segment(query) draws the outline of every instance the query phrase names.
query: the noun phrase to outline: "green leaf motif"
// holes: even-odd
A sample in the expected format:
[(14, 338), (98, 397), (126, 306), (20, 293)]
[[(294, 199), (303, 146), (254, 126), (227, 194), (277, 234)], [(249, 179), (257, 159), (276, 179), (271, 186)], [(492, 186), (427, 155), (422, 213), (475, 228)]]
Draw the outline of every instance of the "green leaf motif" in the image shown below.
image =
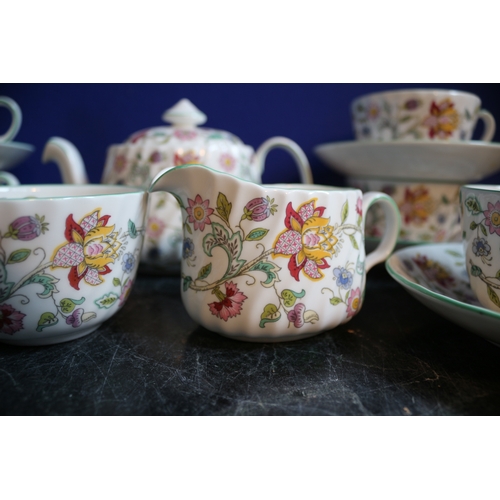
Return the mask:
[(44, 289), (43, 292), (36, 294), (41, 298), (47, 298), (58, 292), (58, 290), (55, 285), (59, 280), (52, 276), (42, 272), (41, 274), (36, 274), (32, 276), (21, 285), (24, 286), (31, 284), (38, 284), (42, 285)]
[(37, 332), (41, 332), (44, 328), (49, 327), (54, 325), (59, 322), (58, 321), (57, 317), (51, 312), (46, 312), (42, 313), (38, 322), (38, 325), (36, 329)]
[(9, 297), (11, 289), (14, 286), (14, 282), (7, 282), (7, 272), (3, 263), (0, 260), (0, 302), (5, 300)]
[(355, 235), (349, 235), (349, 238), (353, 247), (356, 249), (359, 249), (358, 245), (354, 236)]
[(343, 205), (341, 211), (341, 224), (343, 224), (346, 220), (347, 219), (349, 210), (348, 201), (346, 201)]
[(217, 199), (216, 210), (220, 217), (229, 225), (229, 218), (232, 208), (232, 203), (228, 202), (227, 198), (223, 193), (219, 192)]
[(478, 226), (476, 222), (474, 221), (472, 221), (470, 225), (470, 229), (473, 230), (475, 230), (477, 227)]
[(267, 304), (264, 308), (259, 325), (260, 328), (264, 328), (265, 324), (269, 322), (275, 322), (279, 320), (281, 316), (277, 307), (273, 304)]
[(257, 262), (249, 271), (260, 271), (266, 274), (266, 279), (260, 283), (265, 287), (268, 288), (274, 285), (275, 283), (280, 281), (278, 274), (281, 268), (274, 263), (266, 260)]
[(497, 307), (500, 307), (500, 300), (498, 296), (491, 286), (488, 285), (487, 288), (487, 292), (490, 299)]
[(475, 265), (472, 265), (471, 268), (471, 274), (476, 277), (481, 275), (482, 273), (482, 269), (479, 267)]
[(104, 295), (100, 298), (94, 301), (95, 304), (101, 309), (108, 309), (115, 304), (118, 299), (119, 299), (119, 295), (113, 292), (109, 292), (109, 293)]
[(119, 278), (115, 277), (114, 279), (113, 277), (113, 285), (117, 287), (121, 286), (121, 280)]
[(288, 289), (286, 289), (282, 291), (281, 296), (284, 302), (283, 302), (286, 307), (292, 307), (295, 303), (298, 298), (303, 298), (305, 295), (305, 290), (303, 290), (299, 293), (293, 292), (295, 291)]
[(210, 274), (212, 269), (212, 263), (209, 263), (200, 270), (198, 274), (197, 280), (203, 280), (207, 278)]
[(191, 229), (189, 225), (190, 224), (184, 223), (184, 227), (187, 231), (189, 234), (193, 234)]
[(240, 230), (230, 236), (228, 232), (221, 224), (213, 222), (211, 225), (212, 232), (207, 234), (203, 240), (203, 250), (208, 256), (212, 257), (212, 250), (216, 247), (220, 247), (226, 252), (228, 259), (227, 269), (224, 275), (224, 279), (233, 276), (239, 271), (246, 261), (239, 259), (242, 249), (242, 240)]
[(183, 285), (182, 283), (183, 291), (185, 292), (187, 291), (192, 281), (192, 278), (189, 276), (187, 276), (183, 278)]
[(61, 299), (60, 304), (61, 311), (66, 314), (67, 314), (71, 313), (74, 309), (76, 305), (82, 305), (85, 300), (84, 296), (81, 299), (77, 300), (66, 298)]
[(7, 261), (7, 264), (12, 264), (22, 262), (26, 260), (31, 253), (31, 250), (27, 249), (20, 249), (11, 253)]
[(479, 202), (475, 196), (469, 196), (465, 201), (465, 206), (469, 212), (473, 214), (473, 215), (477, 215), (483, 211)]
[(487, 236), (487, 231), (484, 225), (483, 224), (479, 224), (480, 229), (484, 236)]
[(337, 305), (343, 302), (342, 301), (341, 299), (337, 297), (332, 297), (334, 298), (330, 299), (330, 303), (333, 305)]
[(266, 236), (269, 231), (268, 229), (262, 228), (258, 228), (251, 230), (249, 234), (246, 236), (245, 240), (252, 241), (257, 241), (262, 239)]
[(128, 225), (128, 231), (130, 236), (134, 239), (136, 238), (138, 234), (137, 229), (135, 223), (131, 220), (129, 218)]

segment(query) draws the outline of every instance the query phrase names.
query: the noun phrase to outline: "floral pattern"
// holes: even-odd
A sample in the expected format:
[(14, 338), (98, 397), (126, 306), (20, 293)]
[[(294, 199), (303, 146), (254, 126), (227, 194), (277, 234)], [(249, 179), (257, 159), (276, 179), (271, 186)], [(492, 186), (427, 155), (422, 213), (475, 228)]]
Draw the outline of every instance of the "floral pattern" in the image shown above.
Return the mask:
[[(473, 280), (479, 279), (486, 288), (488, 301), (492, 303), (498, 308), (500, 308), (500, 269), (487, 269), (492, 267), (493, 260), (492, 247), (498, 248), (500, 244), (500, 200), (493, 203), (486, 201), (487, 209), (483, 208), (478, 198), (473, 195), (469, 195), (462, 205), (468, 216), (471, 221), (468, 227), (464, 227), (464, 241), (473, 239), (471, 247), (473, 255), (479, 259), (474, 261), (470, 257), (467, 268), (471, 281), (471, 285), (476, 286)], [(472, 233), (473, 237), (469, 237)]]
[[(325, 206), (318, 205), (316, 197), (295, 207), (290, 201), (282, 214), (283, 228), (273, 239), (266, 239), (270, 229), (261, 224), (278, 213), (280, 207), (267, 197), (253, 198), (244, 203), (236, 224), (232, 226), (233, 204), (224, 193), (220, 192), (215, 203), (198, 193), (185, 204), (179, 199), (182, 209), (186, 214), (183, 224), (185, 233), (183, 251), (183, 258), (188, 261), (188, 266), (195, 267), (196, 245), (201, 245), (199, 251), (205, 254), (197, 274), (187, 274), (185, 267), (182, 276), (182, 292), (209, 293), (210, 298), (215, 296), (216, 300), (206, 300), (206, 306), (212, 316), (226, 322), (242, 314), (250, 298), (247, 292), (242, 290), (242, 285), (248, 287), (258, 283), (265, 288), (275, 288), (277, 301), (266, 304), (261, 313), (259, 327), (265, 329), (267, 324), (287, 320), (289, 328), (301, 329), (307, 323), (314, 324), (319, 318), (319, 314), (307, 298), (305, 290), (300, 288), (280, 288), (282, 268), (278, 261), (285, 259), (288, 274), (298, 283), (304, 278), (316, 282), (326, 278), (325, 271), (331, 267), (331, 260), (340, 255), (342, 246), (350, 245), (359, 251), (356, 235), (361, 235), (362, 205), (358, 199), (353, 207), (357, 223), (348, 223), (349, 205), (347, 200), (342, 207), (341, 213), (333, 219)], [(330, 277), (343, 291), (341, 298), (335, 296), (329, 303), (335, 306), (344, 305), (346, 318), (352, 317), (359, 309), (361, 302), (360, 288), (352, 289), (355, 274), (363, 274), (363, 266), (347, 263), (334, 269)], [(244, 259), (244, 247), (262, 247), (261, 253), (251, 259)], [(215, 247), (224, 250), (227, 260), (225, 271), (221, 261), (213, 262)], [(191, 237), (195, 231), (206, 232), (193, 241)], [(266, 249), (263, 244), (264, 240), (274, 242)], [(210, 279), (217, 267), (217, 278)]]
[(114, 263), (117, 258), (121, 243), (118, 239), (118, 233), (114, 231), (114, 226), (107, 226), (110, 215), (101, 216), (98, 210), (86, 216), (78, 224), (73, 220), (73, 216), (69, 215), (66, 221), (66, 229), (65, 234), (67, 243), (56, 249), (53, 258), (53, 267), (70, 267), (68, 278), (72, 287), (79, 291), (79, 283), (83, 279), (90, 285), (99, 285), (103, 280), (102, 276), (111, 272), (110, 265)]
[[(58, 286), (60, 279), (53, 274), (59, 269), (69, 268), (68, 283), (75, 290), (79, 290), (83, 283), (87, 286), (96, 287), (104, 283), (104, 276), (110, 273), (114, 264), (121, 258), (122, 268), (124, 275), (132, 275), (136, 269), (138, 256), (130, 252), (124, 252), (130, 238), (135, 239), (143, 233), (144, 229), (138, 229), (133, 222), (129, 220), (128, 231), (116, 230), (114, 225), (110, 225), (111, 215), (101, 215), (101, 210), (97, 208), (76, 222), (72, 213), (66, 217), (65, 227), (61, 228), (61, 240), (64, 236), (66, 241), (51, 251), (52, 257), (45, 261), (45, 257), (50, 254), (42, 244), (35, 241), (51, 229), (51, 224), (38, 214), (21, 216), (12, 221), (5, 232), (0, 231), (0, 333), (11, 336), (26, 330), (26, 323), (35, 321), (37, 333), (60, 323), (77, 328), (97, 317), (97, 312), (90, 306), (85, 304), (85, 298), (77, 295), (60, 298)], [(95, 303), (101, 308), (104, 302), (108, 308), (119, 299), (122, 306), (132, 284), (132, 280), (121, 280), (114, 277), (112, 285), (120, 287), (120, 294), (108, 293)], [(32, 300), (47, 301), (46, 309), (37, 319), (31, 317), (32, 311), (41, 309), (37, 302), (37, 307), (26, 307)], [(20, 245), (32, 242), (38, 246), (34, 248)], [(17, 241), (18, 248), (14, 248)], [(29, 263), (33, 263), (31, 269)]]
[(357, 138), (376, 140), (424, 139), (434, 139), (447, 140), (455, 134), (462, 139), (467, 132), (473, 125), (477, 110), (470, 110), (466, 109), (459, 111), (455, 102), (448, 97), (438, 101), (424, 101), (418, 98), (410, 98), (398, 103), (384, 99), (376, 100), (361, 100), (356, 103), (352, 111), (352, 119)]

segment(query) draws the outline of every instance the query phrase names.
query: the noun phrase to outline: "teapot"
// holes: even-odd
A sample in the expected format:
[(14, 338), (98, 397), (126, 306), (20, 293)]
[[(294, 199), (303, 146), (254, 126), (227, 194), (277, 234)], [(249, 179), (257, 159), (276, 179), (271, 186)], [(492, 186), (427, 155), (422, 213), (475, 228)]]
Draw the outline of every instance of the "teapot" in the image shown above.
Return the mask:
[[(384, 261), (394, 249), (400, 225), (400, 215), (397, 205), (389, 195), (379, 192), (362, 193), (360, 189), (304, 184), (259, 185), (201, 165), (190, 164), (162, 170), (153, 180), (149, 192), (168, 191), (174, 195), (181, 209), (184, 234), (180, 284), (182, 301), (192, 319), (206, 328), (228, 337), (245, 341), (274, 342), (305, 338), (345, 323), (359, 313), (365, 298), (366, 275), (374, 265)], [(364, 238), (365, 214), (373, 204), (381, 204), (387, 223), (378, 246), (371, 253), (365, 254)]]
[[(285, 137), (273, 137), (267, 140), (255, 151), (230, 132), (202, 127), (208, 117), (187, 99), (183, 99), (163, 114), (163, 119), (172, 126), (160, 126), (142, 130), (133, 134), (122, 144), (111, 145), (108, 150), (101, 182), (108, 184), (122, 184), (147, 188), (154, 177), (165, 168), (193, 163), (201, 163), (213, 169), (232, 174), (245, 180), (260, 183), (266, 157), (269, 151), (275, 148), (282, 148), (290, 153), (298, 166), (301, 182), (312, 183), (312, 175), (308, 160), (301, 148), (293, 141)], [(172, 195), (165, 192), (155, 192), (150, 196), (145, 238), (141, 256), (142, 270), (171, 273), (178, 271), (182, 252), (182, 226), (180, 210)], [(44, 162), (54, 160), (59, 164), (64, 182), (75, 183), (87, 182), (83, 162), (79, 154), (71, 144), (60, 138), (51, 138), (46, 146), (43, 157)]]

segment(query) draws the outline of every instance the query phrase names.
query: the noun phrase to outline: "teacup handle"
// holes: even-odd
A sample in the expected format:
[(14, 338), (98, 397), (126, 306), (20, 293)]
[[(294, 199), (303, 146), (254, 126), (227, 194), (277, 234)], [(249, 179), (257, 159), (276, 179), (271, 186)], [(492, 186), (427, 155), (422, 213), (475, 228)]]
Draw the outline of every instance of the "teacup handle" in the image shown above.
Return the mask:
[(385, 231), (379, 244), (375, 249), (366, 256), (365, 265), (365, 271), (368, 272), (373, 266), (386, 260), (394, 250), (400, 230), (401, 220), (399, 209), (392, 197), (380, 192), (368, 192), (363, 195), (362, 213), (364, 218), (369, 208), (376, 203), (380, 203), (384, 212), (386, 222), (385, 227)]
[(294, 159), (298, 167), (301, 181), (304, 184), (313, 184), (313, 178), (310, 166), (307, 158), (305, 154), (298, 144), (292, 140), (281, 136), (276, 136), (265, 141), (257, 150), (255, 154), (255, 161), (260, 174), (262, 174), (266, 157), (270, 150), (277, 148), (281, 148), (289, 152)]
[(492, 114), (488, 110), (481, 109), (478, 114), (478, 119), (482, 119), (484, 122), (484, 131), (481, 141), (490, 142), (493, 138), (496, 129), (496, 125), (495, 120)]
[(22, 113), (20, 108), (18, 104), (12, 99), (8, 97), (4, 96), (0, 96), (0, 107), (6, 107), (10, 111), (12, 119), (9, 129), (2, 135), (0, 135), (0, 143), (1, 143), (13, 140), (17, 134), (20, 128), (22, 121)]
[(0, 185), (12, 186), (16, 186), (20, 184), (19, 180), (12, 174), (11, 173), (2, 171), (1, 173), (0, 171)]

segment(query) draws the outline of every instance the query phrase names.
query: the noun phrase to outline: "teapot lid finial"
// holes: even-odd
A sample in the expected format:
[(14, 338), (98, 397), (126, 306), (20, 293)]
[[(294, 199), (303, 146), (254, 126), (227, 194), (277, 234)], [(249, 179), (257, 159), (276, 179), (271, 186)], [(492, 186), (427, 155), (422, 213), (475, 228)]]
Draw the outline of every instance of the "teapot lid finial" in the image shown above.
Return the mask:
[(200, 125), (206, 122), (207, 116), (202, 112), (187, 99), (182, 99), (176, 104), (165, 112), (162, 117), (163, 121), (170, 122), (173, 126), (190, 127)]

